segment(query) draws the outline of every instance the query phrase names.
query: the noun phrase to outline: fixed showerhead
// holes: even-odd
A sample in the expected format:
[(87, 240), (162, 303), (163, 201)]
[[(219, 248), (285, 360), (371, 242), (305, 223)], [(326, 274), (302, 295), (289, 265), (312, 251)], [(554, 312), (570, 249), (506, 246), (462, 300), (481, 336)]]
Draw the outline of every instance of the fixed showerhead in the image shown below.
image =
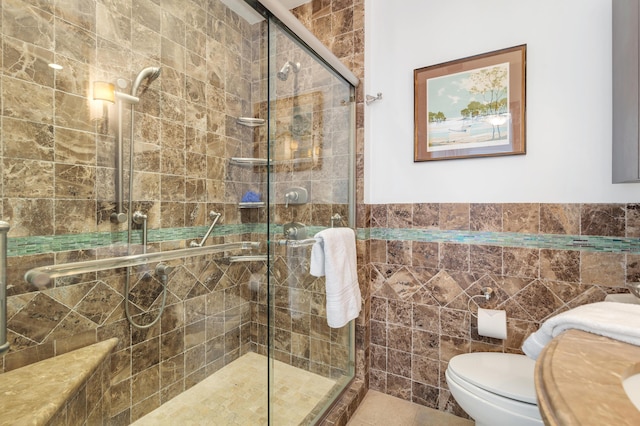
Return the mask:
[(299, 62), (297, 62), (287, 61), (277, 74), (277, 76), (280, 80), (285, 81), (287, 80), (290, 71), (293, 70), (294, 73), (298, 73), (300, 70), (301, 66)]
[(147, 90), (148, 86), (160, 76), (161, 72), (161, 67), (147, 67), (140, 71), (136, 77), (132, 86), (131, 95), (133, 96), (137, 96), (137, 92), (142, 82), (146, 80), (146, 84), (142, 91), (143, 94)]

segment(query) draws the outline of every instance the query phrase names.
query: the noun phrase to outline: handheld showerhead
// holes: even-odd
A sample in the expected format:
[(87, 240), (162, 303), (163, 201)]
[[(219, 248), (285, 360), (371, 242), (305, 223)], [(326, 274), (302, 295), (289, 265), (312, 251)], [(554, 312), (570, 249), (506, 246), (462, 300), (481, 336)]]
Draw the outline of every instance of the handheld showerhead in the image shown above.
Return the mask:
[(144, 80), (148, 81), (142, 91), (143, 94), (147, 90), (148, 86), (160, 76), (161, 72), (161, 67), (147, 67), (140, 71), (136, 77), (132, 86), (131, 93), (132, 96), (137, 96), (137, 91)]
[(298, 73), (300, 70), (301, 66), (302, 65), (298, 62), (287, 61), (277, 74), (278, 79), (283, 80), (281, 81), (286, 81), (288, 77), (290, 71), (293, 70), (294, 73)]

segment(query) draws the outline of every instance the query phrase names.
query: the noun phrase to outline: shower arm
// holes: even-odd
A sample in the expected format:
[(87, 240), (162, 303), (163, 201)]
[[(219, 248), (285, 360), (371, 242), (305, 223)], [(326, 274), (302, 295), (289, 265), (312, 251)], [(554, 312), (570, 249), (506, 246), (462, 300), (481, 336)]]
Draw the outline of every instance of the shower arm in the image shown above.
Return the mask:
[(212, 211), (208, 214), (213, 221), (205, 235), (202, 239), (200, 243), (193, 241), (190, 243), (190, 247), (202, 247), (208, 238), (219, 219), (221, 217), (221, 213), (220, 213)]
[(7, 285), (7, 234), (10, 228), (9, 223), (0, 220), (0, 303), (0, 356), (6, 353), (9, 349), (10, 345), (7, 339), (7, 315), (6, 317), (7, 305), (6, 293)]

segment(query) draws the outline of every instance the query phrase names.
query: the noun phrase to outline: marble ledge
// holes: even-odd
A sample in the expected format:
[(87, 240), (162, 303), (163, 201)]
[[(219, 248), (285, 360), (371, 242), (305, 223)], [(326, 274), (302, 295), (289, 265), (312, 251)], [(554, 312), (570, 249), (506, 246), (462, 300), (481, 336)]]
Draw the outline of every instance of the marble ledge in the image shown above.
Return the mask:
[(539, 408), (545, 424), (549, 426), (597, 425), (640, 425), (640, 412), (633, 404), (624, 391), (622, 381), (631, 375), (640, 371), (640, 347), (632, 345), (605, 337), (577, 330), (569, 330), (557, 337), (543, 350), (536, 363), (535, 382)]
[(117, 337), (107, 340), (4, 373), (0, 375), (0, 425), (18, 424), (41, 425), (46, 424), (57, 415), (100, 366), (103, 361), (109, 356), (118, 343)]

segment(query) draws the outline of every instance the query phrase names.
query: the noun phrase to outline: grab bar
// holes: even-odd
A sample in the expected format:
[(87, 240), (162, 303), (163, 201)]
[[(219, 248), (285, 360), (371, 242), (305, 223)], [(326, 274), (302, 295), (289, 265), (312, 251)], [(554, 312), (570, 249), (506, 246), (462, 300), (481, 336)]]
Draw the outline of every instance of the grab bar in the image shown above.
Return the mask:
[(290, 247), (301, 247), (308, 246), (312, 245), (316, 243), (316, 239), (314, 238), (308, 238), (310, 239), (297, 240), (287, 239), (283, 239), (278, 241), (277, 244), (282, 246), (282, 245)]
[(42, 286), (47, 284), (51, 279), (111, 269), (141, 265), (151, 262), (158, 262), (185, 257), (189, 257), (214, 253), (230, 250), (243, 249), (255, 249), (260, 246), (260, 242), (252, 242), (243, 241), (200, 247), (148, 253), (93, 260), (60, 264), (33, 268), (26, 272), (24, 278), (27, 282), (36, 286)]
[(242, 255), (240, 256), (230, 256), (229, 259), (230, 263), (246, 262), (263, 261), (267, 261), (269, 256), (265, 255)]
[(221, 213), (211, 211), (209, 214), (210, 219), (213, 221), (208, 230), (202, 239), (200, 243), (193, 241), (190, 243), (190, 247), (202, 247), (209, 236), (221, 216)]
[(7, 315), (6, 317), (7, 305), (6, 293), (7, 285), (7, 234), (11, 226), (6, 222), (0, 220), (0, 303), (0, 356), (7, 352), (9, 349), (10, 345), (7, 341)]

